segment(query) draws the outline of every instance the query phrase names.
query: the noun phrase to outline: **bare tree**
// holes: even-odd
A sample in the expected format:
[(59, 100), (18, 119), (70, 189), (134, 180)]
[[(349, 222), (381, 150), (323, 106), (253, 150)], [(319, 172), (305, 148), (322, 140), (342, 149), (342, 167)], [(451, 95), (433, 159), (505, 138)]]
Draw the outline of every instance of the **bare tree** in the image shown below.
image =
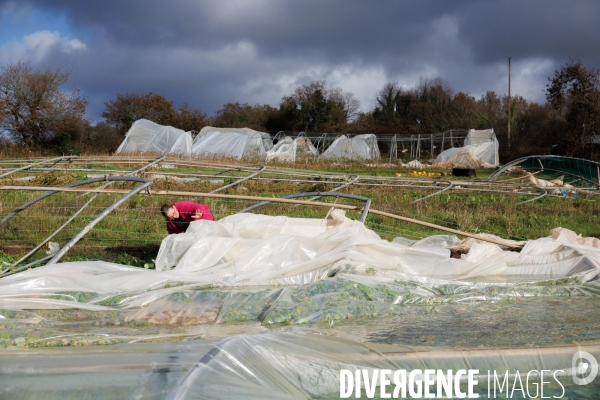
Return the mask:
[(571, 60), (555, 72), (554, 77), (548, 79), (546, 94), (547, 99), (552, 106), (560, 115), (565, 117), (567, 122), (567, 134), (565, 138), (565, 142), (567, 149), (567, 154), (585, 157), (593, 157), (595, 149), (593, 139), (596, 135), (600, 135), (600, 71), (596, 68), (588, 68), (579, 60)]
[(343, 96), (344, 113), (348, 122), (354, 121), (360, 116), (361, 108), (360, 101), (356, 98), (354, 94), (350, 92), (345, 92)]
[(345, 130), (349, 121), (357, 118), (360, 108), (360, 103), (352, 93), (346, 93), (340, 88), (327, 86), (326, 81), (315, 81), (295, 89), (294, 94), (283, 97), (280, 103), (279, 117), (281, 121), (279, 126), (288, 126), (294, 129), (317, 132), (321, 131), (336, 132), (341, 132)]
[(237, 102), (234, 103), (230, 102), (223, 105), (222, 109), (218, 110), (214, 119), (215, 126), (220, 127), (246, 127), (261, 131), (266, 131), (266, 125), (271, 115), (272, 115), (278, 111), (269, 105), (258, 105), (252, 106), (247, 103), (241, 104)]
[(36, 145), (45, 140), (51, 139), (64, 127), (73, 124), (68, 121), (83, 120), (87, 105), (87, 101), (77, 88), (70, 93), (63, 93), (60, 88), (70, 78), (70, 72), (58, 69), (54, 70), (47, 69), (39, 71), (34, 70), (29, 63), (19, 63), (2, 67), (0, 78), (0, 127), (20, 143), (28, 145)]
[(142, 118), (150, 120), (158, 124), (165, 125), (171, 125), (176, 112), (173, 106), (173, 102), (166, 99), (164, 95), (151, 92), (145, 94), (129, 93), (125, 94), (117, 93), (117, 98), (104, 103), (106, 107), (105, 111), (101, 115), (107, 123), (117, 128), (122, 134), (126, 133), (134, 122)]
[(173, 118), (172, 125), (185, 131), (199, 131), (204, 127), (209, 125), (210, 121), (205, 114), (200, 109), (194, 108), (186, 101), (179, 106), (176, 111)]

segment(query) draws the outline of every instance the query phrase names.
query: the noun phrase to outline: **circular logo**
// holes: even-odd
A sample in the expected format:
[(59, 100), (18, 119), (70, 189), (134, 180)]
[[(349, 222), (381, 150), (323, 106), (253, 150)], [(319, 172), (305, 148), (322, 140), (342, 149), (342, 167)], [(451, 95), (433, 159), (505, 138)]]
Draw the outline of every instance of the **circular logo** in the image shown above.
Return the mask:
[(592, 382), (596, 377), (598, 373), (598, 364), (594, 356), (587, 352), (583, 351), (577, 351), (573, 356), (572, 361), (573, 379), (575, 384), (580, 385), (586, 385)]

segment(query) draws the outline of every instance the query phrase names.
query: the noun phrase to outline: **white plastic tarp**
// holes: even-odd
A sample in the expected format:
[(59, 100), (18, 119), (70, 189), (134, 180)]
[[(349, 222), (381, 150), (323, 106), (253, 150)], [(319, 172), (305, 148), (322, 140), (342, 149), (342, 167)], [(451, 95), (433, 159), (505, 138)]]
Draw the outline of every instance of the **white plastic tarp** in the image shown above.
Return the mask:
[(463, 147), (448, 149), (439, 154), (435, 161), (435, 164), (442, 164), (449, 167), (464, 168), (491, 168), (499, 165), (498, 142), (492, 129), (484, 130), (475, 130), (471, 129), (466, 138)]
[(243, 287), (275, 287), (283, 285), (309, 285), (332, 279), (331, 275), (346, 276), (345, 280), (368, 279), (370, 285), (385, 285), (397, 281), (410, 281), (422, 284), (491, 285), (559, 279), (582, 274), (584, 282), (596, 279), (600, 270), (600, 241), (595, 238), (583, 238), (566, 229), (554, 229), (551, 237), (528, 241), (520, 252), (506, 251), (496, 245), (484, 242), (469, 243), (470, 251), (460, 259), (452, 258), (447, 247), (458, 245), (454, 239), (446, 237), (418, 242), (411, 246), (382, 239), (361, 222), (348, 219), (341, 210), (334, 210), (329, 220), (246, 214), (233, 215), (218, 221), (193, 221), (186, 233), (167, 236), (162, 242), (156, 261), (156, 271), (98, 261), (62, 263), (40, 267), (0, 279), (0, 308), (62, 308), (75, 306), (64, 293), (95, 293), (95, 300), (88, 303), (75, 303), (76, 308), (103, 309), (102, 300), (120, 295), (119, 304), (125, 304), (128, 308), (144, 306), (172, 292), (166, 283), (177, 282), (198, 286)]
[(420, 161), (416, 160), (412, 160), (406, 164), (401, 165), (404, 167), (410, 168), (423, 169), (424, 167), (424, 166)]
[(362, 160), (380, 159), (380, 153), (375, 134), (364, 134), (362, 135), (358, 135), (352, 138), (349, 138), (344, 135), (337, 137), (334, 141), (321, 156), (323, 159), (337, 159)]
[(248, 128), (223, 128), (205, 127), (199, 133), (195, 139), (191, 150), (192, 154), (199, 156), (237, 158), (235, 159), (252, 158), (265, 159), (267, 153), (273, 146), (272, 141), (268, 133), (261, 132), (252, 130)]
[(496, 138), (494, 131), (491, 129), (480, 130), (470, 129), (464, 142), (464, 146), (474, 145), (476, 144), (493, 142)]
[(345, 218), (341, 210), (332, 212), (333, 220), (302, 219), (249, 214), (234, 215), (217, 222), (201, 221), (192, 224), (186, 234), (169, 236), (163, 240), (156, 262), (158, 269), (165, 270), (174, 266), (174, 271), (210, 276), (215, 282), (257, 284), (284, 284), (316, 282), (333, 271), (363, 273), (372, 267), (376, 276), (395, 279), (415, 279), (430, 281), (442, 277), (446, 279), (467, 280), (501, 275), (516, 277), (520, 275), (545, 279), (567, 276), (600, 267), (600, 243), (597, 239), (579, 243), (576, 235), (565, 230), (555, 231), (556, 238), (544, 238), (529, 242), (520, 253), (502, 250), (499, 246), (489, 243), (476, 243), (463, 259), (451, 259), (449, 250), (439, 247), (406, 246), (384, 240), (359, 222)]
[(311, 141), (305, 137), (298, 137), (294, 139), (290, 137), (284, 137), (270, 150), (267, 152), (266, 159), (268, 161), (293, 162), (301, 158), (314, 158), (318, 153)]
[(145, 119), (140, 119), (133, 123), (124, 140), (116, 151), (116, 154), (125, 153), (149, 153), (189, 155), (192, 147), (192, 138), (191, 133), (169, 126), (160, 125)]

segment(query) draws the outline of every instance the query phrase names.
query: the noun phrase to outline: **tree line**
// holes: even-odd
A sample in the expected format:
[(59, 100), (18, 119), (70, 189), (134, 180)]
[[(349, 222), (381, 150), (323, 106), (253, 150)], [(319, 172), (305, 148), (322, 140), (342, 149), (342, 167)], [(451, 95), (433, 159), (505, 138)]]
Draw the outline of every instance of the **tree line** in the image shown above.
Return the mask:
[[(374, 93), (375, 107), (367, 112), (361, 111), (360, 103), (354, 94), (329, 85), (324, 81), (315, 81), (295, 89), (293, 93), (282, 97), (278, 106), (228, 102), (211, 117), (186, 102), (176, 107), (172, 101), (157, 93), (117, 93), (116, 98), (106, 101), (101, 123), (93, 124), (85, 117), (88, 101), (79, 89), (67, 93), (60, 88), (69, 80), (70, 71), (45, 69), (37, 70), (26, 62), (3, 66), (0, 75), (0, 139), (14, 146), (50, 149), (56, 153), (75, 154), (82, 152), (111, 152), (116, 149), (133, 122), (142, 118), (188, 131), (199, 130), (205, 126), (228, 127), (246, 127), (265, 132), (293, 132), (344, 134), (374, 133), (378, 135), (408, 135), (436, 133), (452, 129), (494, 129), (499, 140), (504, 161), (531, 154), (547, 154), (553, 145), (559, 145), (561, 154), (597, 160), (599, 156), (598, 145), (593, 144), (594, 138), (600, 134), (600, 70), (585, 65), (579, 60), (572, 60), (558, 68), (548, 80), (546, 88), (546, 102), (542, 105), (517, 95), (509, 97), (490, 91), (478, 98), (464, 92), (455, 92), (449, 83), (439, 78), (421, 80), (413, 87), (403, 87), (391, 81)], [(507, 133), (509, 122), (511, 129), (511, 145), (509, 150)]]

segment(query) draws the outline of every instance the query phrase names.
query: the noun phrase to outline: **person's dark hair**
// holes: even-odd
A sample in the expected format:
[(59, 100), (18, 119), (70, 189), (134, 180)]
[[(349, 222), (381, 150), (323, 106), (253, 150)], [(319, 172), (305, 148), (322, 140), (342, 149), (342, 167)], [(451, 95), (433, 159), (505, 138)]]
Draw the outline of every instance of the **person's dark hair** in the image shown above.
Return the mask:
[(161, 213), (166, 219), (167, 215), (166, 214), (168, 210), (173, 206), (168, 204), (163, 204), (161, 207)]

